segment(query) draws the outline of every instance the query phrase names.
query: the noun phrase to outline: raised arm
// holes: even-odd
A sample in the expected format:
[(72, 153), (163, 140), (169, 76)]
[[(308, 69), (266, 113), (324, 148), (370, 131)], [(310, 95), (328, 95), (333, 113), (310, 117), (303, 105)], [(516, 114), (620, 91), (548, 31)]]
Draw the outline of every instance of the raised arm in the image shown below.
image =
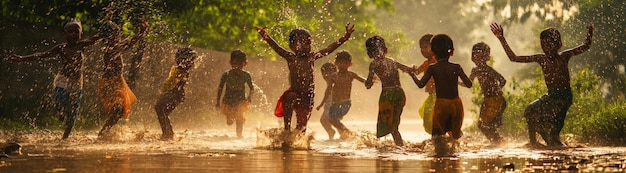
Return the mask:
[(587, 26), (588, 31), (586, 39), (583, 44), (578, 46), (574, 48), (563, 51), (562, 55), (569, 57), (580, 54), (586, 51), (590, 48), (592, 44), (592, 40), (594, 28), (593, 25), (588, 25), (590, 26)]
[(541, 58), (541, 55), (521, 56), (517, 56), (510, 47), (504, 37), (504, 32), (502, 26), (496, 23), (490, 24), (491, 30), (494, 34), (499, 40), (503, 47), (506, 53), (510, 60), (510, 61), (517, 62), (538, 62), (539, 58)]
[(93, 45), (96, 42), (103, 38), (103, 35), (99, 33), (96, 33), (96, 34), (86, 39), (81, 40), (80, 39), (79, 44), (81, 44), (81, 46), (85, 47)]
[(125, 49), (134, 44), (141, 39), (147, 35), (148, 31), (149, 24), (144, 20), (146, 19), (142, 17), (142, 21), (139, 33), (135, 34), (133, 37), (129, 38), (126, 39), (120, 42), (120, 45), (124, 47), (125, 47)]
[(266, 41), (275, 52), (280, 56), (284, 58), (292, 57), (291, 52), (286, 49), (282, 47), (270, 36), (265, 28), (261, 28), (257, 26), (255, 26), (255, 28), (260, 35), (264, 41)]
[(13, 54), (9, 60), (11, 61), (18, 62), (28, 61), (35, 60), (40, 60), (49, 58), (51, 56), (59, 54), (64, 46), (66, 45), (64, 44), (59, 44), (48, 50), (43, 52), (40, 52), (28, 55), (22, 56), (14, 54)]
[(351, 25), (350, 27), (350, 23), (347, 23), (345, 26), (346, 31), (344, 34), (344, 36), (337, 41), (332, 43), (327, 47), (323, 49), (318, 52), (321, 56), (317, 56), (314, 58), (318, 59), (323, 57), (329, 54), (335, 50), (344, 43), (350, 38), (352, 32), (354, 32), (354, 26), (356, 25)]

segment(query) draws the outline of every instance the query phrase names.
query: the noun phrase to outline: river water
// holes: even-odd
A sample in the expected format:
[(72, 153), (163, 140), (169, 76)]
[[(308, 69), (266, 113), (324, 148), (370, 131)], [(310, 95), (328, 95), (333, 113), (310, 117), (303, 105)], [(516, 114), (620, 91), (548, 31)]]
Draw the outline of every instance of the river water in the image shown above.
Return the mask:
[(60, 140), (61, 132), (44, 130), (32, 132), (0, 131), (0, 142), (18, 142), (23, 145), (22, 154), (0, 159), (0, 173), (43, 172), (232, 172), (577, 172), (625, 172), (626, 147), (582, 147), (553, 150), (536, 150), (523, 148), (524, 140), (509, 139), (507, 144), (497, 147), (490, 147), (479, 134), (465, 134), (455, 154), (447, 157), (434, 157), (433, 148), (425, 133), (415, 133), (421, 123), (408, 121), (403, 123), (402, 131), (407, 144), (404, 148), (394, 146), (391, 137), (375, 138), (372, 131), (375, 122), (349, 122), (345, 124), (355, 132), (355, 137), (345, 140), (330, 140), (318, 124), (311, 124), (309, 132), (300, 138), (304, 142), (292, 149), (285, 149), (271, 145), (275, 139), (267, 135), (273, 133), (272, 129), (262, 129), (258, 127), (250, 127), (244, 130), (245, 134), (243, 138), (235, 138), (234, 129), (221, 129), (187, 130), (178, 132), (174, 141), (158, 141), (160, 132), (151, 130), (136, 130), (124, 125), (117, 126), (114, 137), (107, 140), (98, 140), (96, 131), (79, 131), (67, 140)]

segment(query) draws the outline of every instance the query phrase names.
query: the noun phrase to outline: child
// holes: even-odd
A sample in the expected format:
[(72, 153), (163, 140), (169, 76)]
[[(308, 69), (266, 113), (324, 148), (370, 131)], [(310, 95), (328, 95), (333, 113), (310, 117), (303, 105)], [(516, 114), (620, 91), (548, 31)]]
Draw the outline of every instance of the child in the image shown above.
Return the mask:
[(570, 77), (568, 69), (568, 63), (571, 57), (582, 53), (586, 51), (591, 47), (593, 31), (593, 26), (589, 25), (586, 39), (583, 44), (571, 49), (558, 52), (562, 45), (561, 39), (559, 31), (554, 28), (548, 28), (541, 32), (540, 37), (541, 46), (544, 53), (527, 56), (517, 56), (512, 50), (504, 38), (504, 32), (502, 27), (498, 23), (493, 23), (490, 27), (495, 36), (499, 39), (507, 55), (511, 61), (524, 63), (535, 62), (539, 64), (543, 72), (545, 82), (549, 93), (532, 102), (526, 109), (524, 115), (527, 121), (529, 134), (529, 145), (532, 147), (543, 147), (537, 141), (535, 133), (539, 133), (542, 137), (548, 146), (563, 146), (559, 136), (560, 132), (563, 127), (566, 114), (572, 103), (572, 93), (570, 85)]
[[(365, 79), (353, 72), (347, 70), (352, 64), (352, 58), (348, 51), (342, 51), (337, 53), (335, 63), (339, 70), (337, 73), (333, 74), (329, 77), (328, 84), (325, 94), (324, 98), (326, 99), (330, 98), (326, 95), (332, 95), (330, 97), (332, 101), (329, 112), (329, 122), (339, 131), (341, 139), (346, 139), (350, 136), (350, 132), (344, 124), (340, 120), (346, 115), (349, 110), (351, 106), (351, 102), (350, 98), (352, 85), (352, 81), (356, 79), (358, 81), (364, 83)], [(327, 100), (323, 100), (322, 103), (323, 103)], [(332, 140), (333, 138), (329, 138)]]
[(310, 32), (302, 28), (297, 28), (291, 31), (289, 38), (289, 46), (293, 53), (280, 46), (276, 42), (268, 33), (264, 28), (255, 27), (264, 40), (282, 57), (287, 61), (289, 70), (289, 76), (290, 88), (284, 92), (279, 100), (275, 114), (280, 117), (284, 117), (284, 128), (287, 132), (291, 130), (291, 123), (292, 111), (296, 111), (297, 123), (296, 129), (304, 133), (313, 107), (314, 87), (314, 80), (313, 69), (315, 60), (319, 59), (331, 53), (350, 38), (351, 33), (354, 32), (354, 26), (348, 23), (345, 27), (346, 31), (343, 37), (337, 41), (332, 43), (327, 47), (317, 52), (311, 52), (311, 37)]
[(437, 59), (437, 63), (430, 65), (423, 76), (419, 81), (416, 77), (412, 78), (419, 88), (423, 88), (431, 78), (434, 78), (437, 99), (436, 99), (432, 117), (433, 123), (432, 135), (435, 145), (435, 149), (438, 154), (443, 148), (440, 144), (442, 135), (448, 133), (456, 140), (462, 136), (461, 128), (464, 114), (462, 103), (458, 95), (458, 79), (460, 78), (465, 86), (471, 87), (472, 83), (466, 75), (459, 64), (449, 62), (449, 58), (453, 55), (454, 51), (453, 42), (451, 38), (444, 34), (437, 34), (431, 40), (431, 48)]
[[(420, 108), (419, 112), (420, 116), (423, 120), (423, 125), (424, 129), (428, 134), (432, 134), (432, 113), (436, 96), (435, 88), (434, 83), (434, 79), (430, 79), (426, 85), (425, 90), (429, 95), (424, 102)], [(432, 54), (430, 41), (433, 36), (432, 34), (426, 34), (420, 38), (419, 42), (421, 53), (426, 60), (420, 66), (416, 68), (415, 73), (417, 75), (426, 71), (427, 68), (432, 64), (436, 63), (437, 61), (434, 55)]]
[(373, 86), (374, 75), (378, 76), (382, 84), (382, 91), (379, 100), (379, 107), (377, 127), (377, 137), (379, 138), (391, 133), (395, 143), (398, 146), (403, 146), (403, 140), (399, 131), (398, 127), (400, 123), (400, 119), (406, 99), (405, 94), (400, 84), (398, 70), (408, 73), (413, 76), (413, 69), (390, 58), (386, 58), (387, 50), (384, 39), (379, 36), (372, 36), (365, 43), (368, 55), (372, 60), (369, 67), (369, 73), (365, 85), (368, 90)]
[[(222, 114), (226, 115), (227, 124), (231, 125), (236, 121), (236, 132), (238, 138), (242, 138), (242, 129), (245, 121), (244, 112), (248, 109), (254, 89), (251, 76), (249, 72), (243, 70), (243, 67), (247, 65), (247, 61), (246, 54), (240, 50), (235, 50), (231, 52), (231, 58), (230, 62), (232, 69), (224, 72), (220, 80), (217, 96), (217, 101), (216, 108), (220, 109)], [(249, 93), (246, 99), (245, 94), (245, 85), (247, 84), (249, 88)], [(226, 88), (225, 90), (223, 99), (221, 99), (223, 89)]]
[(505, 78), (486, 63), (490, 60), (490, 47), (483, 42), (481, 42), (474, 45), (472, 49), (472, 55), (471, 59), (478, 67), (473, 68), (469, 77), (470, 81), (473, 81), (477, 76), (484, 98), (480, 110), (480, 116), (478, 122), (478, 127), (483, 134), (488, 138), (492, 144), (497, 144), (501, 142), (502, 138), (498, 133), (497, 128), (502, 125), (502, 115), (506, 107), (506, 102), (503, 95), (502, 88), (505, 86), (506, 82)]
[[(329, 115), (330, 107), (332, 103), (331, 94), (331, 90), (327, 87), (325, 91), (325, 93), (321, 103), (320, 104), (316, 109), (317, 110), (324, 106), (324, 110), (320, 119), (320, 122), (322, 126), (329, 136), (329, 140), (333, 140), (334, 139), (335, 131), (332, 127), (332, 124), (331, 124)], [(337, 72), (337, 68), (333, 63), (327, 62), (322, 65), (321, 70), (322, 76), (325, 81), (326, 81), (328, 87), (329, 84), (330, 86), (330, 76), (335, 74)]]
[(103, 106), (104, 110), (108, 117), (98, 136), (102, 138), (109, 134), (109, 130), (117, 123), (120, 118), (128, 119), (131, 104), (137, 101), (137, 99), (132, 91), (131, 91), (123, 77), (123, 62), (121, 52), (132, 46), (136, 41), (145, 36), (147, 32), (148, 24), (144, 20), (139, 32), (134, 37), (121, 40), (122, 32), (120, 27), (116, 24), (110, 21), (106, 21), (101, 27), (99, 31), (105, 35), (105, 46), (103, 49), (104, 54), (103, 59), (104, 66), (102, 76), (99, 78), (97, 91)]
[(61, 66), (54, 79), (55, 92), (55, 96), (57, 103), (57, 107), (60, 111), (59, 121), (65, 121), (64, 133), (63, 134), (62, 139), (68, 139), (79, 113), (79, 108), (82, 96), (83, 78), (83, 65), (84, 59), (83, 50), (87, 47), (92, 45), (101, 38), (99, 34), (94, 35), (88, 39), (81, 40), (82, 32), (82, 26), (79, 20), (72, 18), (64, 25), (63, 35), (67, 42), (55, 46), (47, 51), (24, 56), (14, 55), (11, 60), (16, 61), (41, 60), (50, 58), (59, 55), (61, 62)]
[(175, 136), (170, 122), (169, 115), (176, 107), (179, 104), (184, 101), (185, 95), (184, 87), (189, 79), (189, 71), (194, 67), (197, 56), (196, 52), (190, 48), (182, 48), (177, 51), (175, 58), (177, 65), (171, 67), (168, 78), (165, 81), (161, 90), (162, 94), (155, 106), (155, 110), (162, 130), (161, 140), (171, 140)]

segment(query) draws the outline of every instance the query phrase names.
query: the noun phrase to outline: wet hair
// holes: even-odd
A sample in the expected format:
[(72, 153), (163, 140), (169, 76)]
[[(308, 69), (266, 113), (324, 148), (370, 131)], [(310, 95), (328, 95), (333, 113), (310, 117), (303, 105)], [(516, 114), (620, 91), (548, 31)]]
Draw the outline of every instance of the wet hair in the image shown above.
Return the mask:
[(350, 53), (348, 51), (342, 50), (343, 51), (339, 51), (336, 55), (336, 56), (335, 60), (338, 61), (345, 61), (350, 62), (352, 61), (352, 57)]
[(99, 32), (108, 37), (118, 34), (120, 31), (121, 33), (121, 27), (120, 29), (119, 25), (118, 25), (111, 21), (107, 21), (99, 28)]
[(479, 42), (479, 43), (474, 44), (472, 48), (472, 51), (477, 50), (482, 50), (482, 52), (489, 54), (490, 54), (490, 48), (488, 44), (487, 46), (487, 44), (483, 42)]
[(448, 35), (444, 34), (436, 34), (431, 40), (431, 49), (434, 53), (436, 55), (437, 59), (444, 59), (449, 58), (450, 52), (454, 50), (453, 42), (451, 38)]
[(71, 19), (68, 19), (64, 26), (64, 30), (65, 29), (71, 26), (78, 26), (80, 32), (82, 32), (82, 25), (80, 21), (80, 20), (73, 18), (69, 18)]
[(247, 56), (242, 50), (237, 49), (237, 50), (232, 51), (231, 53), (231, 57), (230, 61), (233, 62), (242, 63), (246, 61), (247, 61), (246, 55)]
[(301, 37), (303, 37), (310, 38), (311, 36), (309, 31), (303, 28), (299, 27), (292, 30), (289, 35), (289, 41), (290, 43), (294, 43)]
[(193, 60), (197, 59), (197, 54), (195, 51), (188, 47), (186, 47), (178, 49), (177, 54), (176, 52), (175, 60), (177, 64), (180, 64), (185, 61), (189, 59)]
[(433, 35), (434, 34), (426, 34), (422, 36), (419, 40), (419, 45), (428, 44), (430, 44), (430, 40), (432, 39)]
[(555, 28), (551, 27), (549, 28), (547, 28), (540, 33), (540, 38), (541, 40), (548, 39), (554, 42), (555, 43), (557, 43), (557, 48), (560, 48), (562, 44), (560, 32)]
[(333, 63), (327, 62), (322, 65), (321, 70), (322, 74), (327, 74), (331, 72), (337, 72), (337, 67)]
[(377, 51), (381, 51), (385, 49), (387, 49), (384, 39), (380, 36), (376, 35), (367, 39), (365, 44), (367, 51), (368, 54), (373, 53), (374, 53)]

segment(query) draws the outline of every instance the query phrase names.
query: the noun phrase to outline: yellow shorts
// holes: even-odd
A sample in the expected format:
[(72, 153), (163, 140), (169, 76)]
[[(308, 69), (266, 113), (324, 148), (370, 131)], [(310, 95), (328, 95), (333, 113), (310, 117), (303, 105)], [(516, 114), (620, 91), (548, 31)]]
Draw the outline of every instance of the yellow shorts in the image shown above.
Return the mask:
[(464, 116), (462, 101), (458, 97), (453, 99), (436, 98), (433, 114), (433, 135), (442, 135), (448, 132), (453, 138), (457, 139), (462, 136), (461, 128)]
[(249, 109), (249, 103), (246, 99), (246, 101), (243, 101), (243, 102), (233, 106), (226, 104), (221, 104), (220, 107), (220, 112), (225, 115), (227, 119), (232, 120), (245, 120), (244, 113), (245, 112)]

